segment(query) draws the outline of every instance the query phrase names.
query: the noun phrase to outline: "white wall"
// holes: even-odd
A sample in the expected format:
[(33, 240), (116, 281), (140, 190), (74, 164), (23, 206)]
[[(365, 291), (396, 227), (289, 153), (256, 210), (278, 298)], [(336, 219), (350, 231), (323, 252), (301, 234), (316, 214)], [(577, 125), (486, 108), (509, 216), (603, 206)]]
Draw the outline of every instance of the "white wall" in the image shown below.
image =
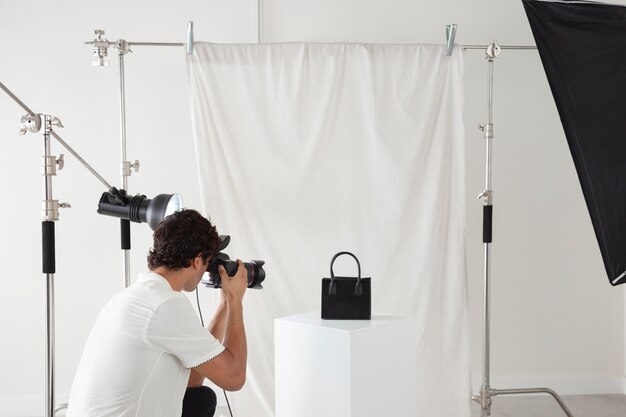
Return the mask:
[[(621, 392), (625, 372), (624, 289), (609, 286), (560, 123), (537, 53), (503, 51), (495, 66), (494, 157), (495, 226), (493, 252), (492, 387), (508, 388), (518, 384), (547, 385), (564, 393)], [(58, 116), (66, 126), (57, 132), (110, 182), (119, 185), (119, 124), (117, 58), (112, 55), (110, 68), (91, 68), (91, 48), (82, 42), (93, 39), (93, 28), (105, 29), (109, 40), (184, 42), (187, 20), (195, 21), (195, 39), (216, 42), (257, 42), (256, 0), (153, 2), (89, 2), (73, 0), (61, 2), (0, 2), (0, 79), (34, 110)], [(0, 407), (42, 410), (44, 356), (44, 293), (40, 262), (41, 136), (18, 136), (20, 110), (7, 96), (0, 95), (0, 144), (4, 158), (0, 170), (0, 185), (4, 195), (19, 203), (4, 202), (0, 214), (0, 264), (4, 267), (0, 297)], [(443, 0), (438, 2), (365, 0), (319, 1), (263, 0), (263, 41), (347, 41), (393, 43), (444, 43), (446, 23), (458, 23), (457, 43), (484, 44), (496, 39), (502, 44), (535, 44), (520, 2)], [(59, 401), (66, 399), (85, 338), (101, 305), (121, 287), (118, 221), (95, 214), (97, 200), (104, 187), (55, 142), (52, 154), (66, 153), (66, 167), (54, 180), (53, 196), (74, 206), (62, 212), (57, 227), (57, 390)], [(130, 191), (152, 195), (162, 192), (181, 192), (188, 207), (200, 207), (186, 90), (183, 49), (138, 47), (126, 57), (128, 160), (141, 159), (141, 171), (130, 178)], [(474, 373), (480, 382), (482, 339), (482, 282), (481, 203), (474, 197), (484, 190), (484, 139), (475, 126), (486, 121), (486, 64), (481, 50), (466, 52), (467, 193), (467, 253)], [(133, 226), (132, 274), (142, 270), (151, 234), (146, 226)], [(208, 310), (211, 294), (201, 294)]]

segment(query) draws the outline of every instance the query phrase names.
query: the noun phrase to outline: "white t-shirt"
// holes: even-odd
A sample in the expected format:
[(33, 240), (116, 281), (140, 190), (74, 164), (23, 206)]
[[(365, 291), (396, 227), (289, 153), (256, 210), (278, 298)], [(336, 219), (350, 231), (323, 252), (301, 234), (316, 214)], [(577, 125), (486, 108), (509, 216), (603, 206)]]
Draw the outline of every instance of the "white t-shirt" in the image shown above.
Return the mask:
[(167, 281), (160, 275), (150, 272), (140, 275), (138, 281), (112, 298), (100, 313), (89, 336), (72, 386), (67, 417), (180, 417), (182, 412), (182, 402), (189, 376), (190, 369), (210, 360), (224, 351), (224, 347), (201, 325), (189, 301), (181, 292), (173, 291)]

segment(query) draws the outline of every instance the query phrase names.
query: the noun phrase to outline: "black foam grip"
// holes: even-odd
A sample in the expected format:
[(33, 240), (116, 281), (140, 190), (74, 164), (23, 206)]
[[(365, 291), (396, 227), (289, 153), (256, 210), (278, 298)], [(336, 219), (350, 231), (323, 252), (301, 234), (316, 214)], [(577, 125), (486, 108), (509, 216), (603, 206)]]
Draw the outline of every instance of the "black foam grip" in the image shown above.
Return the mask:
[(51, 274), (55, 273), (56, 266), (55, 263), (55, 226), (53, 221), (42, 221), (42, 269), (44, 274)]
[(484, 205), (483, 208), (483, 243), (492, 243), (492, 227), (493, 205)]
[(120, 220), (121, 242), (121, 249), (124, 250), (130, 250), (131, 248), (130, 222), (130, 221), (126, 219), (122, 219)]

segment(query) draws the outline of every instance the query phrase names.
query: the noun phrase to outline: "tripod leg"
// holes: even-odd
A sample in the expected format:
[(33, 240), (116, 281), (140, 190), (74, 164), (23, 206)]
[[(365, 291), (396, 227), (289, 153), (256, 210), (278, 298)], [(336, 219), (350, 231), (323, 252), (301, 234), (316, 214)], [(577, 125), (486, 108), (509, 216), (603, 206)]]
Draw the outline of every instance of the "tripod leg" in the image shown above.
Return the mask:
[(547, 388), (529, 388), (525, 389), (520, 389), (492, 390), (495, 395), (503, 395), (524, 394), (543, 393), (551, 395), (557, 402), (564, 412), (568, 417), (574, 417), (571, 412), (560, 397), (554, 390)]

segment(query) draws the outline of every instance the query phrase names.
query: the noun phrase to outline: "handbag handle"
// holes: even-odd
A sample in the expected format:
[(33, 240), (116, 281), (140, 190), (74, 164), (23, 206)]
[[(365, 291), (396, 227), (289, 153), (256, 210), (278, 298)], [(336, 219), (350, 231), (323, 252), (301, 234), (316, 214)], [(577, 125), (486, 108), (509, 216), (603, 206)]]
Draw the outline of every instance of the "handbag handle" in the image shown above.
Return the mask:
[(336, 295), (336, 288), (335, 277), (333, 269), (333, 265), (335, 261), (339, 256), (344, 255), (350, 255), (356, 261), (358, 269), (358, 274), (357, 281), (355, 289), (355, 295), (360, 297), (363, 293), (363, 290), (361, 282), (361, 269), (360, 264), (356, 256), (351, 253), (346, 251), (342, 251), (334, 255), (331, 261), (330, 269), (331, 281), (329, 287), (329, 295)]

